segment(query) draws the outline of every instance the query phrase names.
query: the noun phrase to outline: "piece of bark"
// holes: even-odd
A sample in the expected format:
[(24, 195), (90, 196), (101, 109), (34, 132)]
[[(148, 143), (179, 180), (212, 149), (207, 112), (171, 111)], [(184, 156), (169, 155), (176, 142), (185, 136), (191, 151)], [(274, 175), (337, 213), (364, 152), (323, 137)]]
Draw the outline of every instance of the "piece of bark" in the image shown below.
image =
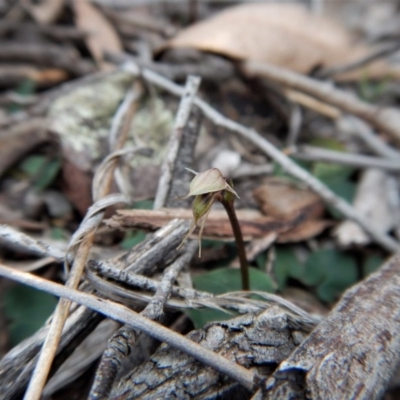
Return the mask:
[[(300, 319), (294, 320), (278, 307), (274, 306), (257, 315), (249, 314), (226, 321), (210, 323), (204, 329), (191, 332), (188, 337), (192, 340), (211, 350), (256, 372), (262, 379), (271, 374), (277, 364), (287, 357), (302, 340), (307, 332)], [(197, 398), (218, 399), (247, 399), (250, 395), (249, 391), (219, 372), (168, 346), (163, 344), (147, 363), (143, 364), (121, 379), (112, 391), (110, 399), (138, 399), (178, 398), (183, 399)]]
[(331, 313), (291, 355), (288, 359), (283, 362), (266, 385), (266, 391), (263, 398), (274, 399), (290, 398), (335, 399), (377, 399), (381, 398), (400, 360), (400, 256), (394, 256), (379, 271), (347, 291)]
[[(257, 238), (261, 238), (272, 233), (282, 234), (282, 240), (287, 241), (296, 241), (295, 233), (299, 231), (299, 237), (303, 240), (312, 237), (317, 233), (320, 233), (322, 229), (329, 225), (329, 222), (316, 220), (314, 222), (318, 224), (309, 231), (310, 235), (307, 234), (307, 229), (303, 231), (294, 229), (300, 229), (302, 225), (307, 222), (307, 216), (304, 212), (293, 216), (292, 219), (284, 219), (264, 215), (255, 210), (249, 209), (237, 210), (237, 214), (245, 241)], [(193, 217), (191, 209), (162, 209), (160, 210), (118, 210), (116, 214), (106, 222), (110, 227), (122, 229), (131, 228), (138, 228), (154, 230), (163, 226), (173, 219), (178, 218), (190, 221)], [(204, 228), (203, 237), (218, 238), (229, 240), (233, 240), (233, 232), (227, 215), (224, 210), (216, 210), (210, 212)], [(293, 235), (288, 234), (293, 231)]]

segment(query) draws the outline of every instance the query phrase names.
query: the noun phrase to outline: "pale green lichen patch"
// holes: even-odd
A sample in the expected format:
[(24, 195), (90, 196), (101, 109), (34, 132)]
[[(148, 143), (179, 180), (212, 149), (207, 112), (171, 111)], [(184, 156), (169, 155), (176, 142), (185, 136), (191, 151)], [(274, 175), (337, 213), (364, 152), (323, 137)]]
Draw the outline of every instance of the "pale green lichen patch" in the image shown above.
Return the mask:
[(108, 137), (112, 118), (134, 79), (131, 75), (125, 72), (116, 72), (93, 83), (82, 86), (62, 96), (54, 102), (49, 111), (50, 129), (59, 136), (63, 149), (64, 155), (79, 167), (85, 170), (90, 170), (95, 162), (104, 156), (104, 140)]
[[(49, 110), (50, 128), (60, 139), (64, 156), (82, 170), (93, 171), (109, 152), (108, 141), (112, 119), (127, 92), (132, 85), (134, 78), (130, 74), (123, 72), (116, 72), (96, 82), (85, 85), (68, 93), (57, 99)], [(173, 128), (174, 118), (172, 112), (167, 109), (162, 99), (154, 96), (147, 96), (142, 101), (133, 117), (126, 146), (138, 145), (150, 147), (154, 152), (152, 158), (134, 157), (130, 163), (132, 167), (147, 165), (160, 165), (164, 157), (168, 141)]]
[(173, 129), (174, 121), (174, 116), (172, 112), (166, 108), (164, 101), (160, 98), (154, 97), (149, 97), (135, 115), (131, 125), (130, 134), (131, 141), (129, 144), (143, 145), (153, 149), (153, 154), (151, 158), (137, 157), (131, 161), (131, 166), (146, 165), (160, 165), (166, 152), (169, 139)]

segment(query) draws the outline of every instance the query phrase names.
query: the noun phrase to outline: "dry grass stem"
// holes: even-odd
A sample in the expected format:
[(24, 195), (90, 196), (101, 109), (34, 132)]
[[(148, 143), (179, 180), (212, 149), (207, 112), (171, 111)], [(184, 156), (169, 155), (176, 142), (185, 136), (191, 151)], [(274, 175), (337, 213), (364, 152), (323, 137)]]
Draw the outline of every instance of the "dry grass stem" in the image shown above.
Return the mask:
[(376, 168), (385, 170), (395, 172), (400, 170), (400, 161), (393, 159), (375, 157), (352, 153), (348, 153), (325, 149), (317, 147), (305, 145), (302, 145), (292, 151), (287, 155), (290, 155), (301, 160), (314, 161), (321, 161), (325, 162), (351, 166), (359, 168)]

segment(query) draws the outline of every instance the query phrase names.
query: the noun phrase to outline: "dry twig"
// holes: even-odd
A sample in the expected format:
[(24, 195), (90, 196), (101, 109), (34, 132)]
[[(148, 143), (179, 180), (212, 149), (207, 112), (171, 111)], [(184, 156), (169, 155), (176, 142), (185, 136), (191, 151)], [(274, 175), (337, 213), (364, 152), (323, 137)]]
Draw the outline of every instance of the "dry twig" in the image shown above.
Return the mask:
[(394, 159), (381, 158), (352, 153), (348, 153), (325, 149), (314, 146), (302, 145), (297, 148), (290, 151), (289, 155), (290, 155), (301, 160), (314, 161), (321, 161), (325, 162), (351, 166), (359, 168), (377, 168), (395, 172), (400, 170), (400, 162)]

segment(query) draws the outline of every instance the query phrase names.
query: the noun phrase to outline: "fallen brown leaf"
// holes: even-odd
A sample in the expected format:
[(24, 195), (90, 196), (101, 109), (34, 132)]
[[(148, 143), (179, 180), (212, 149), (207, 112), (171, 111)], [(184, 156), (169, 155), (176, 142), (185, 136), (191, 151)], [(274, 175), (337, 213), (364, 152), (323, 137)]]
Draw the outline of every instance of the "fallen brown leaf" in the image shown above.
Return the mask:
[(278, 239), (277, 237), (277, 242), (281, 243), (298, 242), (310, 239), (320, 234), (327, 228), (333, 225), (333, 221), (321, 220), (309, 220), (302, 223), (298, 226), (292, 229), (285, 232), (280, 233)]
[(284, 179), (273, 177), (265, 180), (264, 184), (254, 190), (253, 194), (255, 199), (259, 204), (261, 209), (265, 215), (271, 216), (283, 220), (290, 220), (303, 215), (303, 220), (310, 219), (315, 219), (321, 216), (324, 212), (324, 205), (319, 196), (309, 190), (304, 190), (299, 188), (294, 184)]
[[(325, 17), (314, 15), (305, 8), (299, 5), (289, 4), (245, 4), (228, 8), (219, 14), (195, 24), (182, 31), (167, 44), (166, 48), (194, 48), (199, 50), (212, 52), (240, 60), (262, 61), (302, 73), (308, 73), (318, 67), (328, 67), (352, 62), (368, 54), (370, 50), (367, 46), (355, 45), (351, 34), (341, 25)], [(387, 64), (382, 61), (377, 61), (362, 69), (364, 76), (367, 69), (369, 76), (373, 76), (386, 74), (391, 70)], [(360, 77), (360, 70), (340, 76), (340, 78), (354, 79)]]
[(104, 61), (104, 52), (108, 51), (115, 53), (120, 53), (123, 48), (121, 41), (115, 29), (101, 12), (87, 0), (74, 0), (73, 5), (75, 13), (76, 24), (78, 28), (82, 29), (88, 32), (88, 35), (85, 40), (88, 48), (101, 69), (109, 69), (110, 65)]

